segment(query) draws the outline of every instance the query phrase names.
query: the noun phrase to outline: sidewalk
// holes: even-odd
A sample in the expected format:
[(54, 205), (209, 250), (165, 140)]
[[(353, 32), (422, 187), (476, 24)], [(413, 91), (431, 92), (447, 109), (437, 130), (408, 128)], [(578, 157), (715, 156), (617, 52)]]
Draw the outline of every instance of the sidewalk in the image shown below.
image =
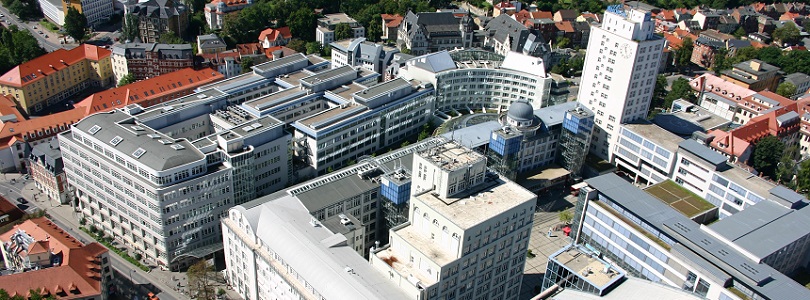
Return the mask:
[[(46, 197), (36, 196), (39, 192), (36, 188), (33, 180), (27, 180), (22, 186), (20, 181), (23, 175), (15, 173), (6, 174), (5, 183), (13, 179), (17, 180), (15, 186), (19, 188), (20, 194), (30, 202), (31, 204), (47, 211), (51, 220), (73, 236), (77, 238), (83, 243), (95, 242), (94, 238), (79, 229), (78, 217), (71, 206), (67, 205), (63, 205), (52, 201)], [(161, 291), (156, 295), (162, 299), (188, 299), (189, 297), (176, 291), (172, 287), (177, 286), (171, 284), (171, 275), (156, 272), (157, 268), (147, 273), (141, 272), (142, 276)], [(110, 251), (110, 257), (119, 261), (121, 265), (127, 266), (131, 269), (138, 269), (122, 258), (114, 252)], [(122, 274), (126, 274), (130, 270), (117, 270)], [(188, 286), (184, 282), (182, 286)]]

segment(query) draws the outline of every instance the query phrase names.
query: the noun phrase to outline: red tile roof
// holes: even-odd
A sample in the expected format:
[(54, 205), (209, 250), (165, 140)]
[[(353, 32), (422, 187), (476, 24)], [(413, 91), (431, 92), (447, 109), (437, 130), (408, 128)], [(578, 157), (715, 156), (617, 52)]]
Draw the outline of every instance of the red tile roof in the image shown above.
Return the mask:
[(17, 121), (21, 121), (25, 119), (17, 107), (17, 105), (10, 96), (0, 94), (0, 116), (13, 115), (17, 116)]
[(564, 21), (560, 22), (556, 22), (555, 25), (556, 26), (558, 30), (563, 31), (570, 33), (572, 33), (575, 31), (570, 21)]
[(83, 245), (49, 220), (43, 217), (26, 221), (0, 236), (0, 240), (7, 241), (12, 234), (21, 229), (41, 243), (45, 241), (53, 253), (61, 253), (63, 258), (62, 264), (58, 266), (4, 276), (0, 276), (0, 288), (5, 290), (11, 295), (27, 296), (30, 289), (54, 294), (59, 299), (73, 299), (100, 296), (101, 290), (101, 267), (97, 257), (109, 251), (101, 245), (95, 242)]
[(177, 94), (178, 91), (190, 91), (197, 87), (223, 79), (224, 76), (212, 69), (206, 68), (199, 70), (195, 70), (191, 68), (186, 68), (177, 71), (104, 91), (91, 95), (75, 105), (75, 109), (84, 111), (85, 116), (93, 113), (107, 111), (117, 108), (123, 107), (130, 104), (140, 104), (141, 106), (148, 107), (150, 101), (170, 96), (160, 102), (176, 98), (173, 94)]
[(8, 217), (6, 221), (0, 222), (0, 226), (4, 226), (10, 223), (15, 222), (21, 218), (25, 213), (9, 200), (2, 196), (0, 196), (0, 215), (7, 215)]
[(266, 38), (271, 41), (275, 41), (281, 38), (288, 39), (292, 38), (292, 36), (289, 27), (281, 27), (276, 29), (272, 28), (268, 28), (262, 31), (259, 36), (258, 40), (261, 42), (265, 41)]
[(260, 43), (248, 43), (244, 44), (237, 44), (236, 47), (236, 51), (242, 55), (246, 55), (259, 54), (263, 53), (264, 51)]
[(210, 3), (215, 5), (221, 2), (224, 2), (226, 6), (236, 6), (249, 4), (247, 2), (247, 0), (214, 0), (210, 2)]
[(544, 18), (549, 19), (553, 19), (553, 13), (549, 11), (534, 11), (536, 12), (531, 12), (531, 17), (534, 19), (542, 19)]
[(0, 78), (0, 84), (19, 87), (32, 83), (76, 63), (86, 59), (97, 61), (110, 56), (111, 51), (93, 45), (83, 44), (71, 50), (66, 50), (61, 48), (19, 65), (4, 74)]
[(274, 52), (281, 49), (282, 52), (282, 57), (286, 57), (296, 53), (298, 53), (298, 52), (292, 49), (285, 46), (274, 46), (276, 47), (272, 47), (265, 49), (265, 54), (269, 59), (273, 60), (278, 58), (274, 57), (273, 51)]
[(397, 14), (392, 14), (394, 15), (388, 14), (381, 14), (381, 18), (385, 23), (386, 28), (398, 27), (403, 19), (405, 19), (403, 17)]

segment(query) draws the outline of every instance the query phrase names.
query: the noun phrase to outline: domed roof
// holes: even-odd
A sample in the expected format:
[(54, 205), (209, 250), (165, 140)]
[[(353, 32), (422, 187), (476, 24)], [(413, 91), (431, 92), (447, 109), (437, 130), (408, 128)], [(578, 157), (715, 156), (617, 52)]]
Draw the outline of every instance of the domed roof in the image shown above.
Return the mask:
[(516, 121), (531, 121), (534, 117), (533, 107), (529, 103), (521, 101), (517, 101), (512, 103), (508, 109), (507, 116), (512, 119)]

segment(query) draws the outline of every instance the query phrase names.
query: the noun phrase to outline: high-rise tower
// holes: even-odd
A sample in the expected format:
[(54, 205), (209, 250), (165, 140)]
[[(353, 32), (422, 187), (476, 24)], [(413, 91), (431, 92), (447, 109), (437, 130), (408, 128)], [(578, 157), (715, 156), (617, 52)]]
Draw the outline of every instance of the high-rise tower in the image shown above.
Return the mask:
[(627, 9), (620, 4), (608, 7), (601, 25), (591, 30), (578, 97), (578, 101), (595, 113), (595, 128), (590, 152), (605, 159), (610, 159), (612, 155), (611, 145), (617, 140), (619, 124), (645, 117), (650, 105), (660, 61), (660, 56), (666, 40), (654, 34), (655, 25), (649, 12), (637, 9)]

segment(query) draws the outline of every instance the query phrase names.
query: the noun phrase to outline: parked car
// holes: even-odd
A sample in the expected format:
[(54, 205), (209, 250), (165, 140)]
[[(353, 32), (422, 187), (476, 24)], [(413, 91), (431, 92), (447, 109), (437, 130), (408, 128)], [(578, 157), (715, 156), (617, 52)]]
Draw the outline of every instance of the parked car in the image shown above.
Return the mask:
[(37, 32), (40, 34), (44, 34), (43, 33), (41, 30)]
[(17, 199), (17, 202), (20, 204), (27, 204), (28, 202), (28, 201), (21, 197)]

